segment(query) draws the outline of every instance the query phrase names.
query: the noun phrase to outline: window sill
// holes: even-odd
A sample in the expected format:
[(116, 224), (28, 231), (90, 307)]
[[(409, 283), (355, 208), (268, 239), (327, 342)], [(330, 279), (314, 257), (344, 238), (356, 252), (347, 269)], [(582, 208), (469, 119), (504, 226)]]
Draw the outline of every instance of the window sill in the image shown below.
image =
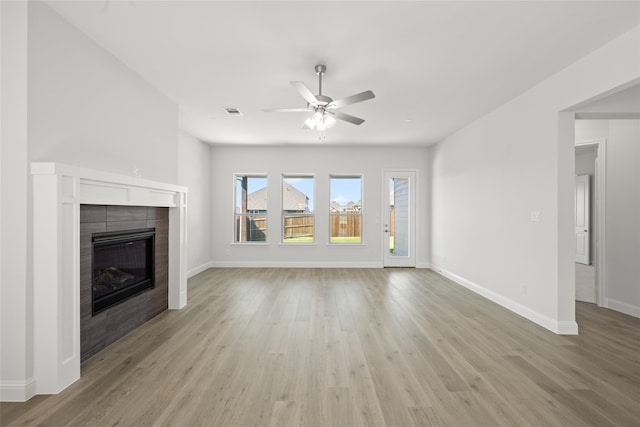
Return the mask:
[(265, 247), (269, 246), (269, 242), (232, 242), (231, 241), (230, 246), (243, 247)]
[(284, 243), (282, 242), (277, 245), (285, 247), (293, 246), (297, 247), (306, 246), (318, 246), (318, 244), (314, 242), (314, 243), (295, 242), (289, 243)]

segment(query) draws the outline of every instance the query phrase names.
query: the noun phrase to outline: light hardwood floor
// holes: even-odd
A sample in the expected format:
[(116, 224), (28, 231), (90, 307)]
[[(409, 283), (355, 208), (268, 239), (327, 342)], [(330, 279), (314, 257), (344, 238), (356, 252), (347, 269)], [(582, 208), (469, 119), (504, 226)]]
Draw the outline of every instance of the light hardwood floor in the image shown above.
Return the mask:
[(577, 303), (580, 336), (558, 336), (476, 295), (427, 269), (256, 269), (210, 269), (189, 280), (189, 305), (183, 310), (165, 312), (93, 357), (82, 366), (82, 378), (57, 396), (38, 396), (25, 403), (1, 404), (1, 426), (26, 425), (65, 426), (381, 426), (636, 426), (640, 425), (640, 320), (587, 304)]

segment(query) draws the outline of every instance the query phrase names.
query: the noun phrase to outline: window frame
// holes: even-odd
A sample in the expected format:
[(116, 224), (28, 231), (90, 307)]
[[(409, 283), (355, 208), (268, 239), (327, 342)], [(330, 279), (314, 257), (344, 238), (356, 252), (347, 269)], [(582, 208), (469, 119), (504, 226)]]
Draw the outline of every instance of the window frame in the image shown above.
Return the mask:
[[(268, 196), (269, 177), (267, 173), (233, 173), (233, 193), (232, 197), (233, 201), (232, 205), (233, 213), (233, 223), (231, 240), (233, 245), (267, 245), (269, 240), (269, 224), (268, 215), (269, 211), (268, 206), (269, 201)], [(264, 187), (266, 195), (266, 200), (265, 204), (267, 208), (263, 214), (244, 212), (246, 213), (238, 212), (238, 194), (237, 190), (238, 180), (242, 178), (262, 178), (266, 181)], [(237, 225), (238, 215), (248, 216), (251, 215), (263, 215), (264, 225), (265, 240), (249, 240), (243, 241), (238, 239), (238, 232)]]
[[(364, 192), (364, 173), (329, 173), (329, 179), (328, 191), (329, 197), (329, 208), (333, 202), (332, 187), (332, 179), (356, 178), (360, 179), (360, 205), (359, 214), (351, 213), (347, 214), (343, 213), (332, 213), (330, 208), (328, 214), (328, 245), (335, 246), (347, 245), (345, 246), (364, 245), (363, 229), (364, 230), (363, 224)], [(351, 216), (360, 218), (359, 229), (360, 238), (359, 242), (332, 242), (332, 218), (335, 217), (341, 218), (343, 216)]]
[[(283, 173), (281, 176), (280, 199), (280, 223), (281, 227), (280, 234), (280, 245), (293, 246), (297, 245), (306, 246), (313, 246), (317, 244), (316, 239), (316, 204), (315, 200), (317, 191), (317, 176), (313, 173)], [(294, 178), (305, 179), (312, 179), (312, 194), (310, 198), (306, 193), (305, 196), (310, 199), (313, 205), (313, 210), (301, 213), (285, 213), (284, 205), (285, 201), (284, 193), (285, 189), (285, 180)], [(311, 230), (311, 241), (285, 241), (285, 235), (286, 227), (285, 220), (285, 216), (292, 217), (306, 217), (310, 216), (312, 219)]]

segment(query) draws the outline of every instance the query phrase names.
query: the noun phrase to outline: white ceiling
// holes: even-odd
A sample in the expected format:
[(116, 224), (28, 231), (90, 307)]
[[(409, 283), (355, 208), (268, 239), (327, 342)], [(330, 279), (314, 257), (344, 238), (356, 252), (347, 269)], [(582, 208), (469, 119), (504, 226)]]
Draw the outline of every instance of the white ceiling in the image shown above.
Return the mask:
[[(199, 139), (214, 144), (308, 144), (312, 143), (333, 144), (422, 146), (435, 143), (640, 23), (640, 2), (585, 1), (553, 2), (522, 1), (514, 2), (423, 2), (303, 1), (291, 2), (199, 1), (98, 1), (51, 1), (47, 3), (179, 105), (181, 127)], [(263, 108), (305, 107), (306, 103), (288, 82), (302, 80), (315, 92), (318, 80), (313, 67), (319, 62), (327, 65), (323, 93), (336, 99), (369, 89), (377, 95), (373, 100), (345, 107), (340, 110), (367, 120), (360, 127), (341, 121), (324, 134), (300, 129), (307, 113), (264, 113)], [(223, 107), (235, 106), (245, 114), (241, 117), (227, 117)]]

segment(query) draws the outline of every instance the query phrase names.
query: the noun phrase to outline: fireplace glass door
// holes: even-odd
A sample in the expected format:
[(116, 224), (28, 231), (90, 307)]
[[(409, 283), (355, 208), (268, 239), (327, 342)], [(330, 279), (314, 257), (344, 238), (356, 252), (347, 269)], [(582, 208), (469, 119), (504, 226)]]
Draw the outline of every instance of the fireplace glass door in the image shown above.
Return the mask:
[(93, 266), (92, 287), (92, 314), (94, 315), (143, 291), (154, 287), (154, 251), (155, 229), (151, 228), (104, 233), (96, 233), (92, 235), (93, 247), (92, 262)]

